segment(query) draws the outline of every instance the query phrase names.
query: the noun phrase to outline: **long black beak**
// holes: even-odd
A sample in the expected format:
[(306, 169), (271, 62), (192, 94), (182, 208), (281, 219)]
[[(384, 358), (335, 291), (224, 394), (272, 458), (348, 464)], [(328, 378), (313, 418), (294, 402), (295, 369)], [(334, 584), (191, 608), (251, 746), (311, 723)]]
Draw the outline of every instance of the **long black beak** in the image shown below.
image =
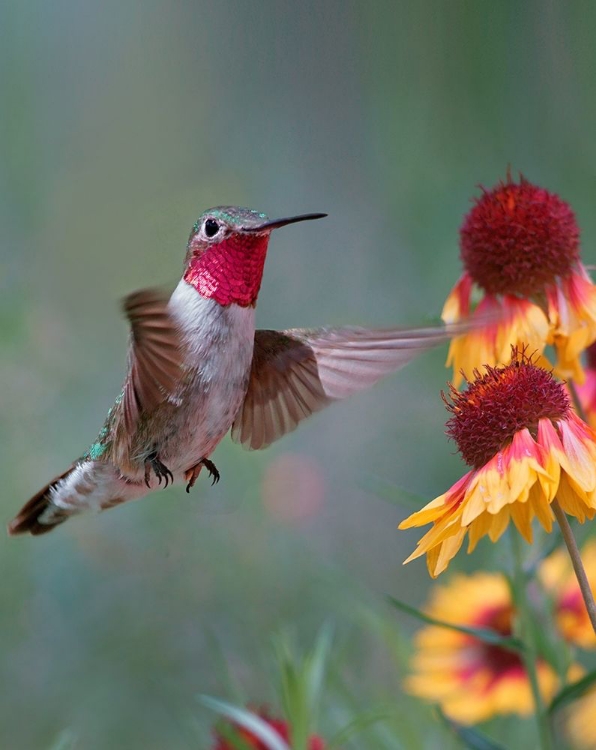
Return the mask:
[(260, 232), (267, 231), (282, 227), (286, 225), (303, 221), (319, 219), (327, 216), (327, 213), (312, 213), (308, 214), (300, 215), (292, 217), (269, 221), (266, 222), (257, 226), (248, 227), (244, 227), (242, 231), (249, 232)]

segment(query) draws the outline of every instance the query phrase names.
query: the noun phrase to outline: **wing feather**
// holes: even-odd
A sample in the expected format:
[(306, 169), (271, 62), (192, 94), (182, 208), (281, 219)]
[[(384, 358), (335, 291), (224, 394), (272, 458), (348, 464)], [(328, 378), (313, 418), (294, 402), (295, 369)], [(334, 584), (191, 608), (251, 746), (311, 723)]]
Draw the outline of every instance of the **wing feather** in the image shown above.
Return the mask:
[(132, 293), (123, 300), (123, 310), (131, 325), (131, 339), (128, 374), (123, 391), (123, 416), (127, 434), (133, 434), (140, 414), (150, 412), (175, 392), (180, 382), (183, 360), (183, 353), (178, 328), (168, 312), (168, 297), (160, 289), (145, 289)]
[(349, 327), (332, 329), (272, 331), (256, 331), (253, 361), (247, 394), (232, 428), (232, 439), (251, 449), (264, 448), (283, 435), (295, 429), (302, 420), (334, 401), (342, 399), (373, 385), (380, 379), (404, 365), (420, 352), (468, 330), (467, 324), (460, 325), (410, 329), (373, 329)]

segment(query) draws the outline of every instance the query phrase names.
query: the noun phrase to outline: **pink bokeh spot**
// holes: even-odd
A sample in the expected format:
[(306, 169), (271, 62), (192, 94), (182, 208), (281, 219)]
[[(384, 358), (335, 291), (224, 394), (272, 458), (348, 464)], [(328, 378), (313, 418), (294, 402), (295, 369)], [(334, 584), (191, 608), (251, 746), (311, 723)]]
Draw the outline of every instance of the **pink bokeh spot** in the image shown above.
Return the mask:
[(322, 509), (325, 497), (325, 484), (320, 465), (315, 459), (297, 454), (285, 453), (273, 459), (266, 470), (262, 485), (263, 505), (270, 516), (277, 521), (290, 525), (299, 524), (316, 516)]

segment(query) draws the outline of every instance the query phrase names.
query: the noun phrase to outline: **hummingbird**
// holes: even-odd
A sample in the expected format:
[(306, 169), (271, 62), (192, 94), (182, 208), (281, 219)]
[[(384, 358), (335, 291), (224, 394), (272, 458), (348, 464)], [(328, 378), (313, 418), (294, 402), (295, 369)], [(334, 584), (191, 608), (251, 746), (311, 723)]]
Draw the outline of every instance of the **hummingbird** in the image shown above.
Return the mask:
[(121, 391), (110, 410), (95, 442), (80, 458), (33, 496), (8, 526), (9, 534), (45, 534), (80, 511), (108, 509), (174, 483), (183, 483), (188, 493), (204, 468), (214, 483), (221, 477), (210, 456), (229, 430), (233, 440), (254, 451), (265, 448), (323, 407), (368, 387), (411, 360), (417, 354), (463, 331), (461, 326), (380, 329), (356, 327), (324, 327), (316, 329), (255, 330), (255, 313), (271, 232), (286, 225), (326, 217), (325, 213), (312, 213), (274, 220), (255, 210), (222, 205), (205, 211), (195, 223), (188, 239), (183, 276), (170, 296), (159, 289), (144, 289), (128, 295), (122, 305), (130, 326), (127, 374)]

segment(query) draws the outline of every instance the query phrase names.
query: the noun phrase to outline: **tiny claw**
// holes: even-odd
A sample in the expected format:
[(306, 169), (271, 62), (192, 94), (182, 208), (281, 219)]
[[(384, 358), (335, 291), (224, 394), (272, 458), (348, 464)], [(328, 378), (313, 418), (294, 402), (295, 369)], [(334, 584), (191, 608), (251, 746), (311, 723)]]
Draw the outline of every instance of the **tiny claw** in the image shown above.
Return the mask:
[(210, 460), (206, 458), (202, 458), (199, 462), (185, 472), (185, 478), (187, 481), (186, 492), (190, 494), (190, 490), (194, 485), (198, 477), (203, 466), (207, 469), (212, 479), (212, 486), (219, 481), (220, 475), (214, 463)]
[(189, 495), (191, 489), (194, 485), (199, 475), (202, 468), (202, 463), (199, 463), (189, 469), (185, 473), (185, 479), (187, 480), (186, 491)]
[(161, 488), (162, 478), (164, 479), (164, 488), (167, 488), (169, 484), (174, 482), (174, 478), (172, 472), (157, 457), (157, 455), (154, 451), (145, 461), (145, 484), (150, 488), (150, 472), (152, 469), (158, 479), (158, 483)]
[(202, 463), (207, 469), (209, 473), (212, 478), (212, 486), (219, 482), (220, 478), (220, 474), (215, 465), (210, 459), (205, 458), (202, 459)]

